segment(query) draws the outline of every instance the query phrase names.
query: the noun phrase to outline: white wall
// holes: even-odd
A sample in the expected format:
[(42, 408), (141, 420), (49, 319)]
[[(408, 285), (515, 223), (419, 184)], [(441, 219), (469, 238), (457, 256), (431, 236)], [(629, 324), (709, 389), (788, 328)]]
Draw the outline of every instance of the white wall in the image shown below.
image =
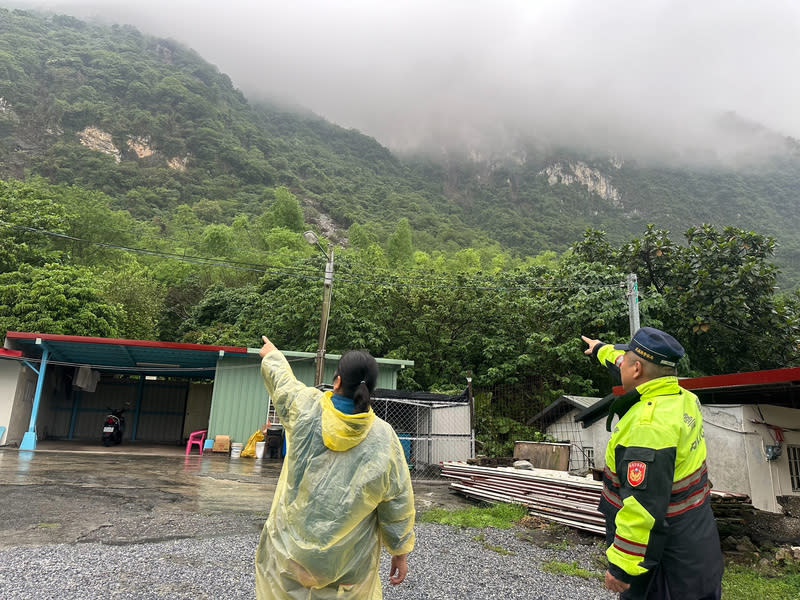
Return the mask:
[[(465, 461), (471, 457), (471, 446), (470, 413), (468, 404), (458, 404), (453, 406), (433, 408), (431, 412), (432, 423), (433, 445), (431, 456), (431, 464), (438, 464), (443, 461)], [(459, 437), (435, 437), (436, 434), (447, 434), (456, 435)]]
[(0, 438), (0, 445), (5, 444), (8, 437), (14, 403), (21, 366), (21, 363), (13, 360), (0, 360), (0, 425), (7, 429)]
[[(761, 415), (755, 405), (703, 405), (702, 409), (707, 450), (707, 463), (710, 481), (714, 490), (748, 494), (755, 508), (775, 512), (782, 512), (775, 496), (800, 494), (792, 491), (788, 462), (785, 445), (800, 445), (800, 410), (766, 405), (760, 405)], [(605, 419), (600, 419), (580, 434), (584, 445), (595, 447), (595, 464), (601, 469), (604, 463), (604, 452), (611, 434), (605, 430)], [(776, 445), (767, 426), (755, 424), (753, 420), (766, 422), (786, 428), (798, 429), (798, 431), (784, 431), (783, 453), (776, 461), (766, 461), (765, 445)]]
[(751, 479), (751, 468), (755, 465), (749, 455), (748, 445), (751, 437), (758, 435), (747, 428), (744, 413), (746, 407), (739, 405), (702, 405), (703, 422), (707, 452), (707, 462), (709, 480), (714, 490), (746, 494), (752, 496), (753, 483)]
[(800, 445), (800, 431), (784, 431), (783, 453), (777, 460), (766, 461), (765, 446), (778, 444), (766, 426), (757, 424), (751, 421), (763, 421), (786, 428), (800, 429), (800, 410), (766, 405), (734, 405), (730, 406), (706, 405), (703, 410), (708, 456), (709, 477), (715, 489), (748, 494), (756, 508), (773, 512), (782, 512), (775, 496), (786, 495), (800, 495), (800, 492), (792, 491), (788, 462), (785, 445)]
[(605, 463), (605, 454), (607, 446), (611, 436), (611, 432), (606, 431), (606, 419), (602, 418), (594, 423), (583, 432), (588, 446), (590, 443), (595, 450), (595, 462), (596, 468), (604, 469)]
[(429, 406), (420, 406), (416, 412), (416, 423), (411, 437), (413, 458), (415, 463), (423, 465), (428, 464), (436, 465), (443, 461), (464, 461), (471, 457), (471, 438), (469, 404), (455, 404), (448, 406), (437, 405)]

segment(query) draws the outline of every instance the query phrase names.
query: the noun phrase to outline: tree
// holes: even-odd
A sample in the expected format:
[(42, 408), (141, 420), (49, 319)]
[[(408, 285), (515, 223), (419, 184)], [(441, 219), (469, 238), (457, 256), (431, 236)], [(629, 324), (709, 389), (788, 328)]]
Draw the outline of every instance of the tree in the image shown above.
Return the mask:
[(121, 305), (107, 301), (91, 271), (85, 268), (51, 264), (40, 267), (22, 266), (18, 271), (0, 274), (0, 330), (6, 331), (10, 330), (86, 336), (121, 337), (126, 314)]
[(151, 269), (143, 266), (133, 259), (128, 260), (112, 269), (100, 270), (96, 281), (103, 297), (110, 305), (123, 307), (124, 313), (118, 321), (119, 336), (134, 339), (157, 340), (159, 334), (158, 323), (163, 311), (166, 292), (164, 284), (156, 280)]
[(203, 231), (200, 241), (200, 248), (206, 254), (215, 257), (231, 257), (235, 252), (235, 235), (231, 228), (226, 225), (212, 224), (206, 226)]
[(56, 238), (33, 230), (40, 230), (57, 234), (66, 232), (68, 220), (78, 215), (71, 213), (58, 198), (59, 194), (41, 178), (35, 178), (28, 182), (11, 180), (7, 181), (0, 181), (0, 225), (2, 232), (0, 239), (0, 272), (14, 271), (24, 264), (41, 266), (47, 262), (59, 259), (62, 254), (55, 242)]
[(786, 358), (797, 360), (800, 338), (796, 308), (779, 302), (774, 295), (777, 267), (767, 261), (774, 255), (775, 241), (770, 237), (732, 227), (721, 229), (706, 225), (686, 231), (687, 247), (674, 266), (675, 282), (665, 293), (676, 306), (671, 314), (677, 334), (686, 346), (693, 367), (703, 373), (713, 374), (784, 367)]
[(708, 225), (686, 231), (687, 246), (674, 245), (666, 232), (649, 226), (644, 236), (614, 250), (606, 243), (602, 232), (592, 232), (574, 249), (577, 258), (605, 256), (606, 264), (621, 265), (624, 271), (636, 273), (640, 283), (641, 323), (662, 328), (675, 335), (688, 351), (685, 365), (689, 365), (693, 374), (720, 374), (783, 367), (800, 359), (800, 335), (796, 297), (776, 297), (774, 290), (778, 270), (769, 260), (774, 254), (775, 242), (772, 238), (732, 227), (718, 228)]
[(298, 232), (303, 232), (305, 228), (305, 224), (302, 211), (296, 197), (285, 187), (279, 187), (274, 191), (275, 200), (262, 217), (264, 227), (268, 230), (277, 227), (283, 227), (291, 231)]
[(410, 266), (413, 260), (413, 251), (412, 234), (410, 224), (407, 218), (403, 218), (399, 220), (394, 232), (390, 237), (387, 244), (387, 256), (391, 265), (397, 268), (402, 268)]

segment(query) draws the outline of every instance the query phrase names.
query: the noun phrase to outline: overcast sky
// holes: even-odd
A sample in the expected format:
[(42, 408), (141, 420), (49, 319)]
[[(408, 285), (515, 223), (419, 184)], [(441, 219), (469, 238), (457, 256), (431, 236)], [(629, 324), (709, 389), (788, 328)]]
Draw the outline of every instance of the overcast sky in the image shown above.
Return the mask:
[(0, 4), (51, 8), (81, 17), (102, 16), (107, 20), (134, 24), (144, 32), (185, 42), (226, 74), (251, 98), (270, 97), (297, 103), (340, 125), (357, 128), (396, 150), (446, 142), (465, 149), (496, 150), (514, 142), (518, 136), (532, 136), (626, 154), (650, 148), (679, 154), (696, 147), (713, 147), (720, 153), (736, 151), (736, 143), (712, 125), (713, 118), (728, 110), (783, 134), (800, 138), (800, 2), (793, 0), (647, 0), (403, 0), (135, 0), (0, 0)]

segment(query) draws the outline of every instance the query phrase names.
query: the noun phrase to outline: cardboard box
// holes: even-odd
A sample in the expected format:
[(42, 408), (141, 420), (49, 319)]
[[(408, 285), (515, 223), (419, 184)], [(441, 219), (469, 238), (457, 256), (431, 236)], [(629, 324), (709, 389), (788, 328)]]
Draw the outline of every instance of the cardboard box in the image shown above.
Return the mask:
[(230, 436), (226, 435), (216, 435), (211, 450), (213, 452), (230, 453)]

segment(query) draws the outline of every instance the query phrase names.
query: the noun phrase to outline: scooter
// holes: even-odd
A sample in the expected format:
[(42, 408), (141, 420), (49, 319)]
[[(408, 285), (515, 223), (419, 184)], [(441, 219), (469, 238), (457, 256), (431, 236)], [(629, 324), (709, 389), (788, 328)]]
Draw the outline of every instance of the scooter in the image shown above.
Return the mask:
[(109, 408), (110, 412), (105, 419), (103, 429), (102, 440), (103, 446), (108, 446), (121, 443), (125, 427), (125, 420), (123, 414), (126, 408), (116, 409)]

